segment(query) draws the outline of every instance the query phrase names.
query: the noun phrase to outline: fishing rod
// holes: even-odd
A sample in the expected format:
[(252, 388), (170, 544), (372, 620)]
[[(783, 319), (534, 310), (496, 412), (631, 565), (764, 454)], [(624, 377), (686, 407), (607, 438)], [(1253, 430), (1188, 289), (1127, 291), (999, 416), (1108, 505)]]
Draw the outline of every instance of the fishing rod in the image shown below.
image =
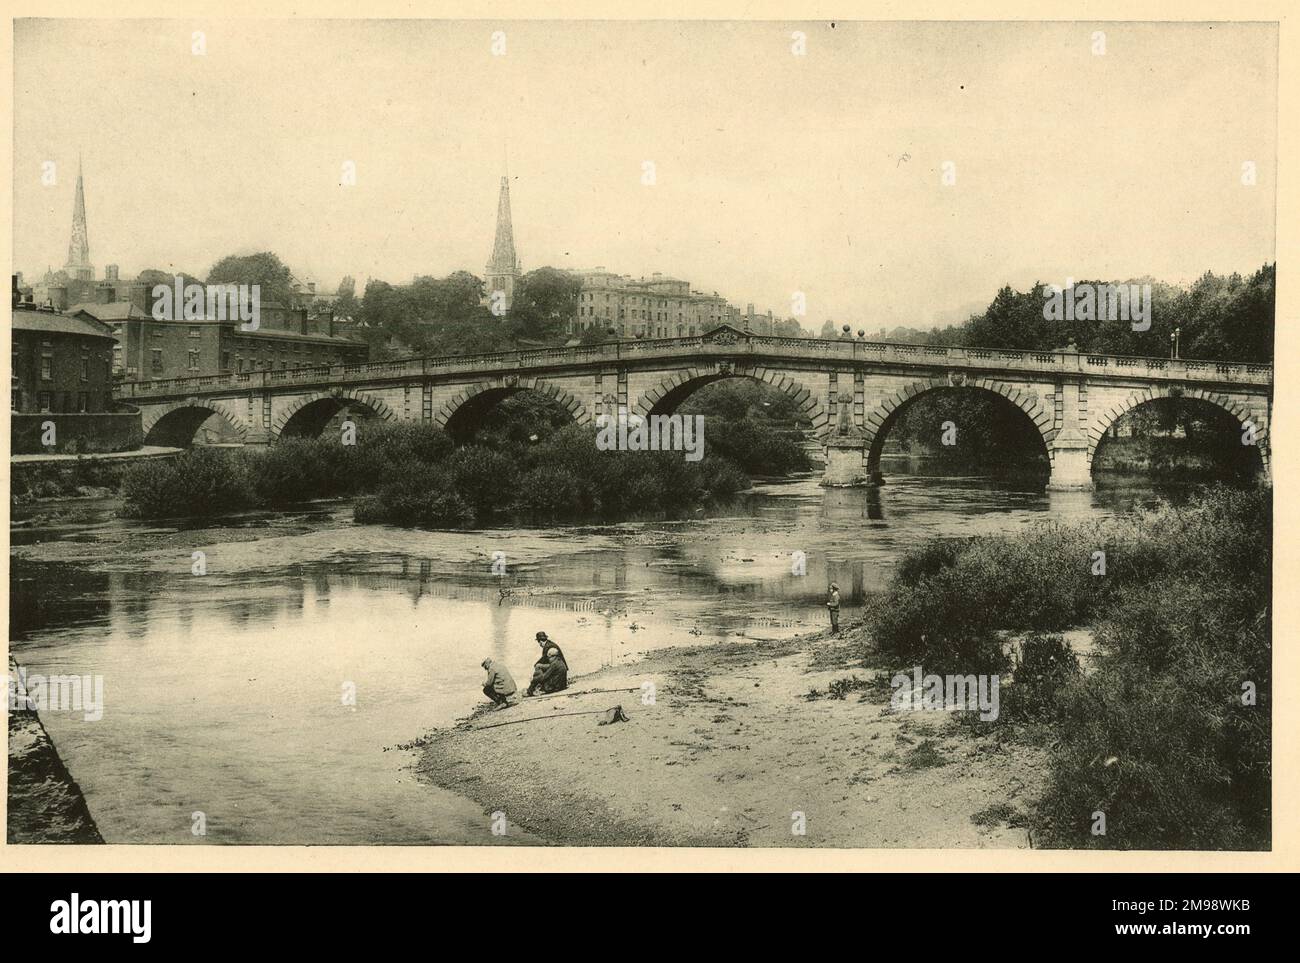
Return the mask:
[(540, 716), (530, 717), (474, 727), (475, 730), (487, 729), (528, 722), (571, 716), (594, 714), (606, 715), (617, 709), (622, 716), (621, 707), (612, 707), (607, 709), (595, 710), (586, 710), (560, 713), (556, 713), (550, 716)]
[(547, 698), (562, 697), (574, 697), (589, 694), (596, 694), (630, 692), (637, 692), (641, 691), (641, 686), (628, 688), (618, 688), (587, 690), (575, 692), (563, 692), (547, 694), (548, 695), (525, 697), (531, 701), (540, 701)]

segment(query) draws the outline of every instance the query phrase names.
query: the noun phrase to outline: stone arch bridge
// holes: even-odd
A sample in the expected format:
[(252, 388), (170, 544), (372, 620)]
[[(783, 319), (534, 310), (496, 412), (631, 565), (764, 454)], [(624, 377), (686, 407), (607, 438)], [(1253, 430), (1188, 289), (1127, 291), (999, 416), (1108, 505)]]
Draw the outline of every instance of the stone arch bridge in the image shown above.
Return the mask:
[(725, 326), (698, 337), (624, 342), (478, 355), (333, 365), (120, 384), (117, 399), (139, 408), (148, 444), (188, 445), (201, 423), (218, 413), (247, 444), (270, 444), (289, 434), (318, 434), (344, 407), (387, 420), (422, 421), (452, 430), (468, 425), (498, 401), (528, 389), (558, 400), (580, 424), (593, 424), (602, 413), (669, 414), (698, 387), (726, 377), (749, 377), (789, 394), (825, 444), (846, 452), (863, 477), (877, 477), (883, 441), (899, 412), (928, 391), (953, 388), (993, 394), (1020, 411), (1038, 433), (1051, 466), (1049, 488), (1090, 488), (1092, 459), (1105, 432), (1124, 414), (1159, 397), (1182, 397), (1215, 408), (1238, 423), (1244, 443), (1256, 444), (1265, 474), (1269, 471), (1273, 370), (1267, 365), (1028, 351), (756, 336)]

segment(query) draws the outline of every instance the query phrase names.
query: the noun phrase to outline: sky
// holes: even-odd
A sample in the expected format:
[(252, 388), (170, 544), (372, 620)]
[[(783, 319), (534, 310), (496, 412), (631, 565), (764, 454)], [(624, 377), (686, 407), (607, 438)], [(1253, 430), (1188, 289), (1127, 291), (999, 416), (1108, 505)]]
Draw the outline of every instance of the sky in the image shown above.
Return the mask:
[[(805, 326), (817, 330), (826, 319), (868, 328), (951, 322), (987, 304), (998, 288), (1078, 278), (1193, 280), (1205, 271), (1250, 273), (1274, 257), (1278, 33), (1270, 24), (557, 22), (201, 20), (22, 20), (15, 22), (14, 265), (30, 280), (66, 261), (78, 157), (83, 157), (91, 260), (133, 276), (145, 267), (205, 274), (222, 256), (272, 250), (296, 272), (332, 291), (344, 274), (398, 282), (465, 269), (481, 276), (492, 247), (499, 180), (508, 165), (517, 252), (525, 270), (543, 266), (676, 276), (738, 304), (789, 316), (797, 292), (806, 298)], [(1241, 183), (1245, 162), (1255, 163), (1255, 185)], [(348, 161), (355, 165), (356, 184), (340, 184)], [(206, 52), (194, 54), (194, 31), (202, 31)], [(42, 182), (52, 160), (56, 182)]]

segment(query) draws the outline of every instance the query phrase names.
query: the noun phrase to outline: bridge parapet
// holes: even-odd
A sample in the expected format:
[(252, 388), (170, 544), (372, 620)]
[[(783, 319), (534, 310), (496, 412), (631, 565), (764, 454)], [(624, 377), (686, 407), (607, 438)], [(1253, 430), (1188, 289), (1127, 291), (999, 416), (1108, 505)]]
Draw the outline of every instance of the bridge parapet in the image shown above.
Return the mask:
[(280, 389), (292, 386), (325, 386), (378, 381), (400, 381), (616, 365), (652, 365), (658, 362), (680, 363), (701, 358), (750, 358), (789, 363), (841, 363), (923, 368), (948, 367), (975, 371), (1040, 373), (1074, 379), (1140, 379), (1155, 382), (1190, 382), (1223, 385), (1272, 386), (1272, 365), (1086, 354), (1066, 351), (1041, 351), (903, 344), (844, 339), (806, 339), (750, 335), (725, 326), (698, 337), (660, 339), (461, 356), (428, 357), (357, 364), (344, 364), (140, 382), (125, 382), (118, 386), (118, 398), (137, 399)]

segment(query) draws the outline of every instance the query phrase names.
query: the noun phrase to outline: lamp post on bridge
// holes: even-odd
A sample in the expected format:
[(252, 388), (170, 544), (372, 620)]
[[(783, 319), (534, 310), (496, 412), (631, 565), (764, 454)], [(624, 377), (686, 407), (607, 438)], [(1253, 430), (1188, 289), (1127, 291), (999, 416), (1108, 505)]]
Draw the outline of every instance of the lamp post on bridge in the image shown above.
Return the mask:
[(1171, 349), (1171, 360), (1177, 360), (1179, 357), (1179, 347), (1181, 327), (1177, 325), (1172, 333), (1170, 333)]

